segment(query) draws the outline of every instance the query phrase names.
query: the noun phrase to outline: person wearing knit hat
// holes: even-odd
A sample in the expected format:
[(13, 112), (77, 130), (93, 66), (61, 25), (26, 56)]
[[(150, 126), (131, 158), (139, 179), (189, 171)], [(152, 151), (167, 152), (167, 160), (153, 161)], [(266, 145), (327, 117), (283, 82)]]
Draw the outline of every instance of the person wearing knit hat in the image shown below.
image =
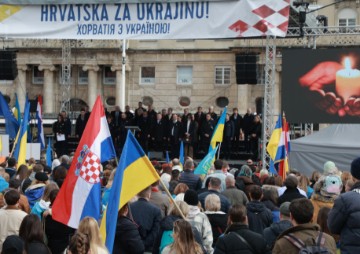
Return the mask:
[(358, 253), (360, 248), (360, 223), (359, 225), (360, 217), (360, 157), (352, 161), (350, 169), (351, 174), (355, 183), (354, 184), (350, 191), (342, 194), (334, 201), (334, 205), (329, 213), (327, 222), (329, 229), (332, 234), (339, 234), (341, 239), (340, 243), (340, 247), (341, 253)]
[(189, 212), (187, 216), (187, 218), (192, 225), (197, 229), (201, 236), (203, 240), (203, 245), (208, 254), (213, 252), (212, 243), (213, 245), (213, 237), (211, 225), (207, 216), (207, 215), (201, 212), (198, 205), (199, 202), (197, 192), (191, 189), (190, 189), (185, 192), (184, 199), (184, 200), (189, 206)]
[(252, 178), (253, 173), (252, 172), (251, 168), (247, 165), (243, 165), (240, 169), (239, 173), (240, 174), (236, 175), (236, 187), (241, 190), (247, 195), (248, 199), (250, 199), (250, 191), (251, 189), (255, 184)]
[(324, 165), (323, 169), (325, 177), (327, 175), (339, 174), (338, 173), (338, 169), (335, 164), (335, 163), (331, 161), (327, 161)]
[(280, 221), (278, 222), (274, 222), (271, 226), (264, 229), (263, 234), (268, 246), (271, 248), (273, 247), (278, 236), (284, 231), (288, 229), (293, 226), (290, 219), (290, 212), (289, 208), (291, 203), (289, 202), (285, 202), (281, 204), (280, 209)]
[(42, 196), (49, 178), (45, 172), (37, 172), (35, 175), (35, 179), (30, 186), (26, 189), (24, 194), (28, 199), (31, 210), (32, 209), (36, 202), (39, 201)]

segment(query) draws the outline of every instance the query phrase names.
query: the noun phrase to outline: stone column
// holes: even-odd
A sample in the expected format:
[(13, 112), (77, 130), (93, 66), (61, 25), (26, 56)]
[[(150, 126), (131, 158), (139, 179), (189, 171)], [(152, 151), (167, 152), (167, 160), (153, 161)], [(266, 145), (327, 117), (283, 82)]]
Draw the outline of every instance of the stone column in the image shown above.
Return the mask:
[(97, 73), (100, 69), (98, 65), (86, 65), (84, 66), (83, 67), (83, 71), (88, 71), (88, 105), (90, 110), (92, 110), (92, 108), (96, 100), (97, 94)]
[(116, 72), (116, 81), (115, 94), (115, 98), (116, 100), (115, 105), (120, 106), (121, 111), (124, 112), (125, 110), (125, 84), (122, 84), (122, 67), (118, 65), (113, 65), (111, 68), (111, 70)]
[(243, 115), (248, 111), (246, 110), (250, 107), (249, 102), (249, 97), (250, 99), (249, 92), (249, 85), (237, 85), (237, 105), (239, 112), (239, 114)]
[(29, 70), (28, 66), (25, 64), (21, 65), (19, 65), (17, 66), (18, 70), (18, 74), (16, 82), (16, 91), (18, 98), (20, 109), (22, 111), (23, 111), (26, 98), (26, 94), (27, 92), (26, 88), (26, 84), (27, 70)]
[(54, 77), (53, 73), (56, 69), (54, 65), (50, 64), (45, 64), (47, 65), (41, 65), (37, 68), (41, 71), (44, 71), (44, 77), (43, 94), (44, 98), (43, 105), (43, 112), (46, 113), (54, 113), (55, 109), (55, 88)]

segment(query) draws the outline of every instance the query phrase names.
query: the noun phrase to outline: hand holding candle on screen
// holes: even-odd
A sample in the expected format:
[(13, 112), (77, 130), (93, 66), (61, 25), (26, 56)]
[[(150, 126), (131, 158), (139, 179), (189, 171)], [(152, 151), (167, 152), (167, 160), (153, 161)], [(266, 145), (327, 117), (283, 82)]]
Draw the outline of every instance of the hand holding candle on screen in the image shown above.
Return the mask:
[(352, 96), (360, 96), (360, 71), (356, 69), (352, 69), (351, 59), (347, 56), (344, 61), (344, 66), (345, 68), (340, 70), (336, 72), (336, 91), (337, 93), (343, 100), (345, 102)]
[[(360, 99), (356, 99), (360, 96), (360, 71), (352, 68), (351, 60), (348, 56), (344, 61), (344, 66), (339, 63), (328, 61), (317, 64), (314, 68), (300, 78), (299, 81), (300, 85), (304, 87), (308, 87), (311, 93), (312, 100), (318, 108), (330, 114), (337, 114), (342, 117), (346, 115), (355, 116), (355, 115), (360, 116)], [(336, 92), (325, 92), (324, 89), (327, 85), (331, 85), (335, 83), (336, 87)]]

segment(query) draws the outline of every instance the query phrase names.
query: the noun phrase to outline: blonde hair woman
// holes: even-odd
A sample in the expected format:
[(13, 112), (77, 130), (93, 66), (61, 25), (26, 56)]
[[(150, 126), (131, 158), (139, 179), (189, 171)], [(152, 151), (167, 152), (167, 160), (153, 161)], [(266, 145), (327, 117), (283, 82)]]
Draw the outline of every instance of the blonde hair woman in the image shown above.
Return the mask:
[(93, 254), (109, 254), (109, 253), (105, 246), (102, 242), (100, 235), (98, 223), (97, 222), (94, 218), (90, 217), (86, 217), (81, 220), (77, 232), (82, 233), (88, 235), (90, 244), (90, 253)]
[(173, 232), (174, 242), (170, 245), (164, 248), (164, 250), (160, 253), (165, 254), (200, 254), (204, 253), (200, 245), (195, 241), (193, 232), (191, 226), (191, 224), (185, 220), (181, 219), (175, 221), (174, 224)]

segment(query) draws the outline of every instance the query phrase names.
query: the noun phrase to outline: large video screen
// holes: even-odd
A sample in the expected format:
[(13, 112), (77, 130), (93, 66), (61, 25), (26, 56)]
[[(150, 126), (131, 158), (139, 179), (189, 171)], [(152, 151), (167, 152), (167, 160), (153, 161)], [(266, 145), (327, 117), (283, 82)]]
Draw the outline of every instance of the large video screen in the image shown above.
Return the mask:
[(294, 123), (360, 123), (360, 49), (352, 49), (287, 49), (282, 51), (283, 56), (282, 63), (282, 109), (286, 114), (288, 121)]

